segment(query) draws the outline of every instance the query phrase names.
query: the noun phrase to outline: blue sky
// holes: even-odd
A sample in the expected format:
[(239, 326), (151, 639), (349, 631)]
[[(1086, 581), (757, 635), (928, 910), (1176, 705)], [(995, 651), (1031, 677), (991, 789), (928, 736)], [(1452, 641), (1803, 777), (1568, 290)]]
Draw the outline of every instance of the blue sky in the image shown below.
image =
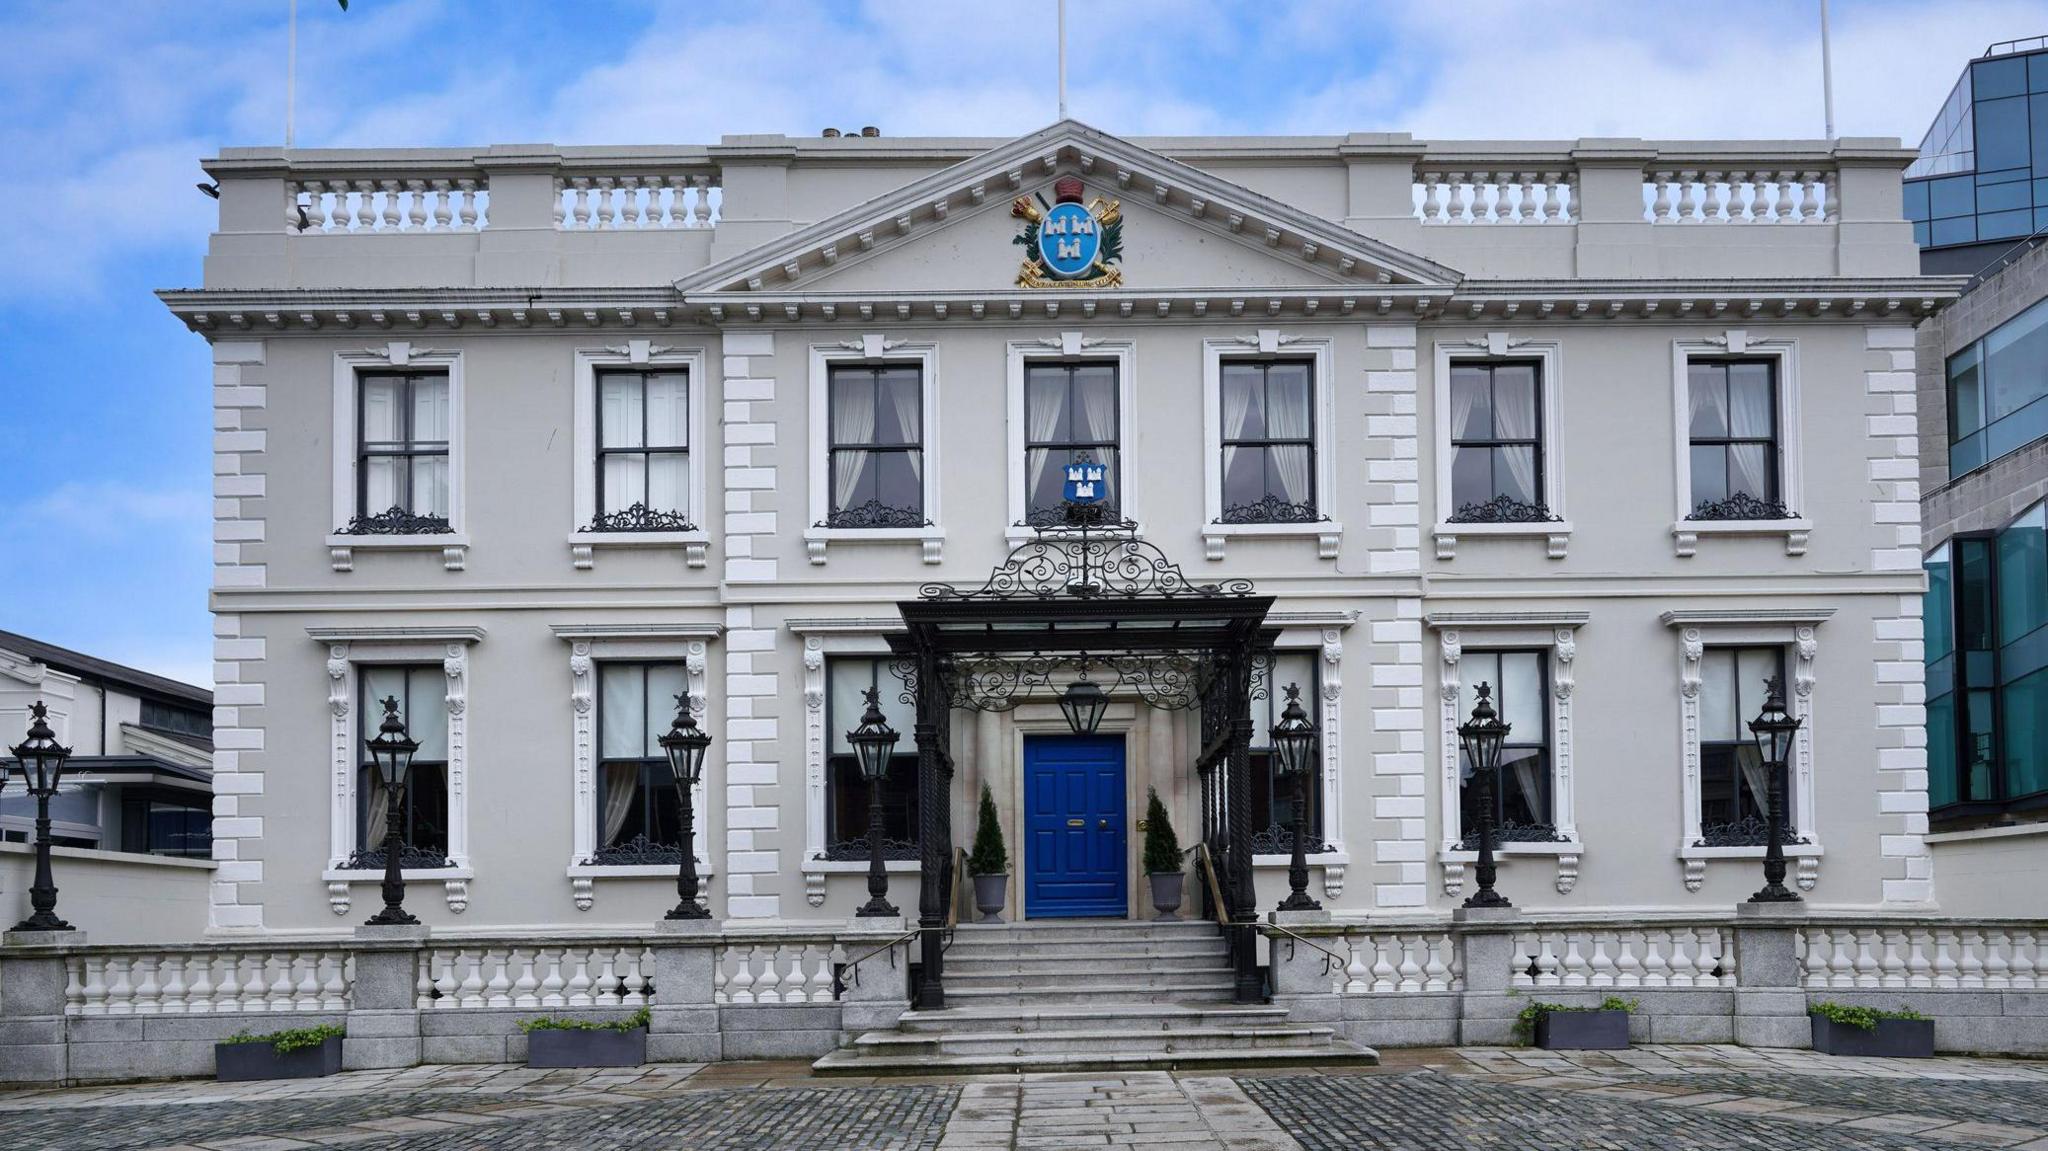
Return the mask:
[[(224, 146), (282, 141), (287, 0), (3, 2), (0, 13), (0, 225), (0, 440), (8, 454), (0, 513), (0, 626), (196, 682), (209, 683), (210, 377), (206, 347), (156, 304), (153, 288), (196, 285), (214, 205), (194, 191), (199, 159)], [(402, 0), (301, 0), (296, 144), (305, 147), (484, 144), (705, 142), (730, 134), (878, 125), (888, 134), (1019, 134), (1054, 119), (1053, 3), (701, 3)], [(1817, 4), (1806, 0), (1602, 3), (1209, 3), (1202, 0), (1073, 0), (1069, 111), (1106, 130), (1134, 134), (1402, 131), (1447, 138), (1821, 136)], [(1838, 131), (1918, 139), (1965, 61), (1991, 41), (2048, 33), (2048, 2), (1838, 3), (1832, 6)]]

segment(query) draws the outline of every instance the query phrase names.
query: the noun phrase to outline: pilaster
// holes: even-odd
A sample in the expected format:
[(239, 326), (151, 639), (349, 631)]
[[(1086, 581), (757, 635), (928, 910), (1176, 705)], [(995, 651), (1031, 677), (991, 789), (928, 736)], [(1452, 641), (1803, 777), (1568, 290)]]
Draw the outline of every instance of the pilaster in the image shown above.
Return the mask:
[[(732, 919), (777, 918), (781, 913), (781, 815), (778, 629), (756, 625), (751, 606), (726, 609), (726, 739), (725, 743), (726, 917)], [(779, 574), (774, 552), (779, 529), (777, 453), (778, 431), (774, 410), (777, 382), (773, 377), (774, 333), (728, 333), (723, 338), (724, 548), (727, 582), (773, 582)]]
[[(258, 762), (266, 742), (261, 718), (265, 691), (261, 676), (267, 641), (246, 631), (243, 615), (217, 612), (214, 621), (214, 721), (212, 857), (219, 863), (211, 887), (209, 925), (214, 931), (262, 928), (262, 819), (256, 810), (264, 790), (264, 776)], [(260, 379), (247, 378), (244, 373), (265, 363), (264, 341), (221, 341), (214, 343), (214, 590), (239, 590), (265, 587), (268, 573), (261, 554), (266, 538), (265, 411), (268, 391)]]

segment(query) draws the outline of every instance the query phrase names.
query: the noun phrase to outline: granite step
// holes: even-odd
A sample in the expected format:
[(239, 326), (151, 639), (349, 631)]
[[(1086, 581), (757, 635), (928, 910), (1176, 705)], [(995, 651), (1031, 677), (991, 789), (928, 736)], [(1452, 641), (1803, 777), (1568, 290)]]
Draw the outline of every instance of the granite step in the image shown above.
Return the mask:
[(1097, 1004), (1080, 1007), (1027, 1006), (1022, 1007), (956, 1006), (937, 1011), (908, 1011), (899, 1018), (897, 1030), (908, 1033), (963, 1031), (1060, 1031), (1085, 1030), (1092, 1026), (1114, 1026), (1123, 1030), (1159, 1033), (1191, 1028), (1236, 1027), (1285, 1024), (1289, 1014), (1285, 1007), (1239, 1005), (1232, 1003), (1199, 1003), (1195, 1004)]
[(949, 1005), (985, 1007), (1034, 1007), (1047, 1008), (1082, 1007), (1091, 1004), (1174, 1004), (1231, 1001), (1235, 983), (1227, 974), (1214, 979), (1185, 979), (1148, 986), (1134, 986), (1128, 983), (1067, 983), (1055, 989), (1021, 989), (999, 983), (991, 986), (957, 986), (949, 974), (945, 994)]
[(880, 1055), (921, 1054), (946, 1055), (1023, 1055), (1053, 1052), (1084, 1052), (1088, 1053), (1145, 1051), (1169, 1053), (1230, 1048), (1257, 1050), (1327, 1046), (1335, 1040), (1335, 1029), (1325, 1026), (1267, 1026), (1185, 1028), (1167, 1032), (1106, 1028), (1048, 1031), (973, 1031), (913, 1033), (869, 1032), (856, 1039), (855, 1047)]
[(1014, 978), (1020, 976), (1099, 974), (1136, 975), (1228, 971), (1227, 957), (1214, 948), (1198, 954), (1160, 956), (1137, 952), (1092, 951), (1084, 954), (1051, 956), (1000, 956), (962, 955), (955, 950), (946, 952), (945, 971), (948, 982), (964, 976)]
[(1150, 1050), (1128, 1051), (1070, 1051), (1016, 1055), (875, 1054), (857, 1047), (840, 1048), (814, 1062), (811, 1069), (819, 1076), (879, 1076), (1068, 1071), (1255, 1069), (1309, 1066), (1367, 1066), (1379, 1063), (1375, 1050), (1342, 1040), (1319, 1046), (1267, 1048), (1241, 1047), (1182, 1051)]

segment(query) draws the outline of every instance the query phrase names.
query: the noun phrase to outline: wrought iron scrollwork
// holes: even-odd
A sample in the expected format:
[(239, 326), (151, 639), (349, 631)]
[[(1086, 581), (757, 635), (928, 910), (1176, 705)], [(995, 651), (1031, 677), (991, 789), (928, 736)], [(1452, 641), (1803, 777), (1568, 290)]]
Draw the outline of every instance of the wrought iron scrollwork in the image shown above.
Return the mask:
[(1085, 666), (1109, 694), (1135, 694), (1152, 707), (1167, 710), (1187, 710), (1199, 706), (1214, 671), (1201, 653), (1169, 652), (1096, 656), (1074, 653), (987, 654), (955, 657), (941, 673), (946, 678), (947, 698), (951, 707), (982, 711), (1007, 711), (1032, 698), (1050, 699)]
[[(1566, 842), (1557, 832), (1554, 825), (1545, 823), (1525, 823), (1509, 820), (1496, 823), (1495, 840), (1500, 843)], [(1459, 850), (1473, 851), (1478, 849), (1479, 832), (1476, 828), (1465, 832), (1459, 844)]]
[[(860, 839), (835, 841), (827, 844), (824, 850), (824, 859), (831, 861), (843, 861), (864, 862), (869, 859), (869, 843), (864, 835)], [(916, 860), (920, 858), (920, 846), (916, 841), (884, 837), (882, 854), (885, 860)]]
[[(1252, 838), (1253, 853), (1262, 855), (1291, 854), (1294, 844), (1294, 835), (1292, 826), (1275, 823), (1262, 830), (1254, 832)], [(1323, 853), (1330, 849), (1318, 833), (1310, 832), (1304, 842), (1304, 853), (1309, 854)]]
[[(452, 866), (445, 853), (416, 847), (410, 844), (402, 844), (400, 855), (400, 868), (426, 870), (446, 868)], [(386, 854), (382, 847), (355, 851), (342, 865), (343, 870), (382, 870), (386, 864)]]
[(1119, 522), (1098, 535), (1092, 529), (1040, 530), (1034, 539), (1015, 546), (980, 588), (965, 589), (941, 582), (921, 586), (921, 599), (944, 601), (1051, 599), (1066, 596), (1090, 598), (1161, 598), (1250, 596), (1254, 589), (1250, 580), (1236, 579), (1213, 583), (1195, 583), (1156, 544), (1137, 538), (1131, 524)]
[(1701, 501), (1686, 518), (1690, 520), (1713, 521), (1781, 520), (1795, 518), (1782, 501), (1763, 499), (1745, 492), (1737, 492), (1719, 501)]
[(898, 507), (886, 504), (877, 498), (846, 508), (834, 510), (823, 520), (812, 526), (821, 528), (859, 530), (876, 529), (910, 529), (933, 526), (918, 507)]
[(362, 536), (381, 535), (419, 535), (454, 534), (449, 518), (440, 516), (415, 514), (397, 505), (372, 515), (357, 515), (337, 534)]
[(583, 532), (692, 532), (700, 530), (680, 512), (653, 510), (643, 503), (638, 502), (616, 512), (598, 514), (589, 525), (583, 528)]
[[(1736, 847), (1765, 845), (1768, 838), (1768, 824), (1762, 816), (1750, 815), (1736, 820), (1704, 826), (1701, 837), (1693, 844), (1697, 847)], [(1789, 821), (1781, 821), (1781, 843), (1788, 845), (1809, 843), (1808, 839), (1797, 836)]]
[(1256, 501), (1224, 507), (1216, 522), (1224, 524), (1280, 524), (1326, 522), (1330, 517), (1320, 513), (1314, 503), (1309, 501), (1290, 502), (1273, 492)]
[(1040, 530), (1049, 529), (1114, 528), (1130, 525), (1115, 505), (1106, 503), (1095, 504), (1064, 503), (1030, 509), (1023, 520), (1024, 526)]
[(683, 861), (680, 845), (653, 842), (643, 833), (628, 841), (599, 849), (583, 861), (586, 865), (657, 865), (676, 867)]
[(1487, 501), (1461, 504), (1447, 522), (1454, 523), (1527, 523), (1558, 522), (1560, 518), (1552, 513), (1542, 501), (1528, 503), (1503, 494)]

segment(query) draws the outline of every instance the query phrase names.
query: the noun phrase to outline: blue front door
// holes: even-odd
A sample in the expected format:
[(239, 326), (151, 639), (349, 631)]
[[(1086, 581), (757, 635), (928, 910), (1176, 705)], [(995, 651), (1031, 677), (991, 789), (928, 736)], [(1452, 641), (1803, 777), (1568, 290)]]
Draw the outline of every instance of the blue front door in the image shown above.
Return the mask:
[(1026, 826), (1026, 911), (1030, 918), (1106, 916), (1121, 917), (1127, 913), (1125, 768), (1123, 737), (1027, 736), (1024, 755)]

